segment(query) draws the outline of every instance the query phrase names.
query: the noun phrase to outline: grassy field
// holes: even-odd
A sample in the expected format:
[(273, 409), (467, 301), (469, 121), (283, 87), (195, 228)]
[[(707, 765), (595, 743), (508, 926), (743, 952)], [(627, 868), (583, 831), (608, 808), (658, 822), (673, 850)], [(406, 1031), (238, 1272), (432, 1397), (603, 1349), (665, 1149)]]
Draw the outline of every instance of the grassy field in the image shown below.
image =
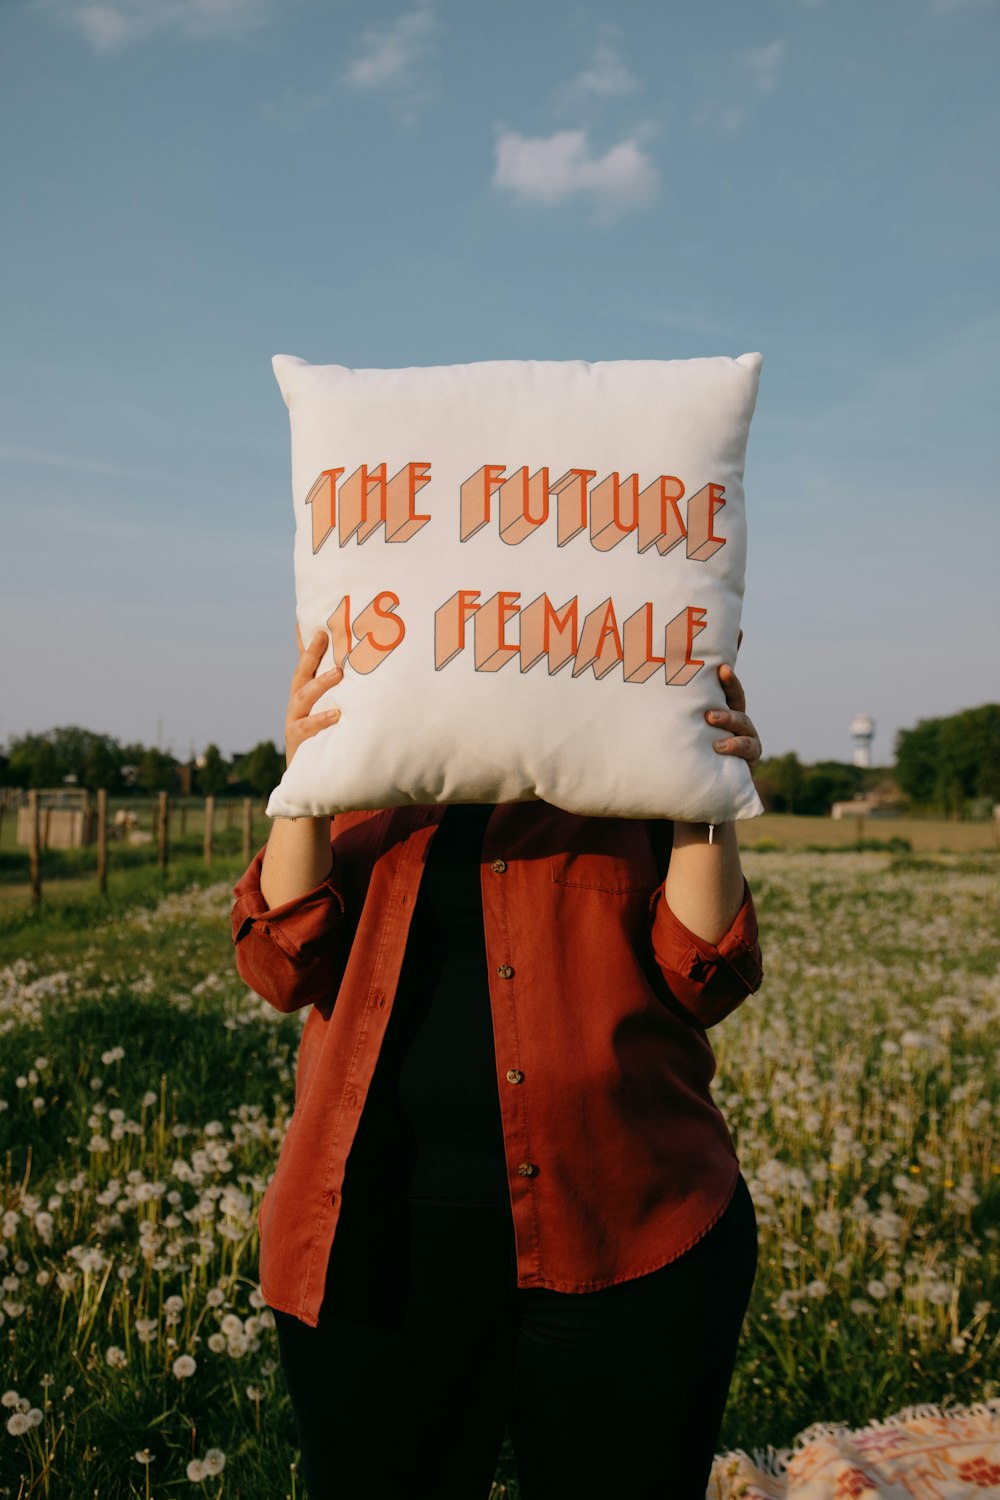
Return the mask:
[(737, 826), (741, 848), (749, 850), (762, 849), (799, 850), (806, 849), (843, 850), (868, 841), (885, 847), (901, 841), (915, 853), (945, 852), (960, 853), (1000, 851), (1000, 823), (914, 818), (873, 819), (852, 817), (835, 820), (828, 817), (803, 817), (784, 814), (764, 814), (757, 818), (741, 821)]
[[(1000, 823), (968, 822), (916, 818), (878, 819), (803, 817), (769, 813), (736, 825), (742, 849), (764, 852), (799, 850), (844, 851), (869, 845), (892, 852), (937, 853), (1000, 852)], [(109, 888), (127, 899), (143, 869), (150, 877), (150, 890), (157, 890), (156, 851), (153, 841), (154, 798), (114, 799), (109, 805), (109, 823), (119, 808), (128, 809), (138, 820), (136, 844), (109, 840)], [(95, 887), (96, 847), (69, 850), (47, 849), (42, 854), (43, 891), (48, 904), (88, 903)], [(203, 856), (204, 801), (193, 797), (185, 800), (171, 802), (169, 864), (179, 867), (170, 873), (169, 882), (175, 888), (206, 872)], [(0, 915), (29, 907), (31, 898), (27, 848), (16, 842), (17, 813), (11, 808), (0, 820)], [(216, 807), (213, 863), (238, 854), (242, 847), (241, 803), (220, 801)], [(251, 842), (254, 850), (266, 841), (270, 824), (259, 802), (255, 803)]]
[[(241, 857), (223, 851), (207, 882), (194, 854), (174, 862), (165, 895), (154, 869), (121, 870), (106, 901), (83, 889), (35, 916), (12, 905), (0, 910), (0, 1286), (0, 1497), (124, 1497), (192, 1492), (257, 1500), (302, 1495), (272, 1323), (256, 1282), (256, 1211), (289, 1118), (300, 1017), (278, 1017), (234, 973), (227, 915)], [(732, 1130), (760, 1223), (760, 1262), (719, 1449), (783, 1444), (814, 1419), (865, 1422), (917, 1401), (966, 1401), (995, 1395), (1000, 1186), (993, 1148), (998, 1118), (993, 1038), (1000, 1008), (1000, 909), (996, 856), (748, 851), (744, 861), (761, 913), (767, 977), (761, 991), (710, 1033), (720, 1066), (714, 1089)], [(514, 1500), (518, 1487), (505, 1451), (497, 1483)]]
[[(207, 871), (203, 853), (204, 831), (204, 800), (198, 797), (184, 800), (183, 815), (180, 800), (172, 802), (169, 823), (168, 867), (168, 887), (178, 888), (216, 868), (225, 873), (242, 848), (242, 805), (235, 801), (217, 803), (214, 825), (212, 866)], [(133, 899), (136, 883), (146, 874), (151, 892), (163, 888), (153, 836), (153, 802), (151, 798), (110, 799), (108, 817), (110, 830), (117, 809), (127, 809), (136, 819), (137, 843), (120, 840), (108, 834), (108, 892), (127, 901)], [(41, 857), (43, 896), (50, 908), (89, 902), (96, 889), (96, 844), (76, 849), (43, 849)], [(28, 848), (17, 842), (17, 813), (9, 808), (0, 820), (0, 918), (30, 907), (31, 897)], [(270, 825), (261, 803), (253, 804), (252, 845), (255, 850), (266, 841)]]

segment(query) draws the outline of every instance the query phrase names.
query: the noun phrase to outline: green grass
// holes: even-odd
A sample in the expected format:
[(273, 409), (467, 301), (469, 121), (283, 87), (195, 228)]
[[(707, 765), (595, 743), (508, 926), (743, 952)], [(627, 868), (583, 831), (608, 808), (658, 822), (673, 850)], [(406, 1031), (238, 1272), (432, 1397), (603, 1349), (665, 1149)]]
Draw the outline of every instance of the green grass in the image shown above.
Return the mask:
[[(16, 1391), (40, 1417), (22, 1436), (0, 1428), (0, 1497), (162, 1496), (192, 1491), (186, 1465), (218, 1449), (226, 1466), (203, 1484), (209, 1495), (269, 1500), (303, 1492), (294, 1472), (294, 1432), (272, 1328), (256, 1282), (256, 1211), (288, 1121), (301, 1016), (279, 1017), (246, 989), (234, 972), (227, 912), (243, 859), (229, 851), (207, 876), (195, 853), (171, 865), (165, 893), (156, 866), (119, 867), (108, 898), (77, 890), (32, 914), (7, 907), (0, 918), (5, 965), (0, 974), (0, 1391)], [(709, 1034), (719, 1061), (714, 1091), (731, 1128), (759, 1217), (760, 1261), (719, 1448), (782, 1446), (815, 1419), (863, 1423), (915, 1402), (971, 1401), (998, 1394), (995, 1370), (1000, 1181), (994, 1163), (999, 935), (995, 858), (990, 854), (919, 857), (870, 851), (837, 854), (749, 852), (743, 858), (762, 916), (765, 986)], [(511, 1500), (519, 1494), (508, 1450), (496, 1477)], [(178, 1357), (194, 1358), (192, 1375), (174, 1373)]]

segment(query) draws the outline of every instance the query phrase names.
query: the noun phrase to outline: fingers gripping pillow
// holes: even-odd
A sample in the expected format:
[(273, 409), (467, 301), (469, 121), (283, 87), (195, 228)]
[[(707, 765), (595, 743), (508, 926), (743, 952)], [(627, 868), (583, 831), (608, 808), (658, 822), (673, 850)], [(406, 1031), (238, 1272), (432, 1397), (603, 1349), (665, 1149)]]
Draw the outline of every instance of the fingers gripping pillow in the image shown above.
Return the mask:
[(763, 357), (750, 354), (680, 361), (495, 361), (456, 366), (356, 370), (278, 355), (272, 363), (291, 419), (297, 617), (304, 642), (322, 628), (329, 640), (321, 671), (340, 664), (344, 680), (318, 700), (314, 713), (337, 704), (342, 719), (302, 743), (267, 805), (268, 816), (303, 816), (411, 803), (543, 800), (573, 813), (715, 822), (752, 816), (762, 810), (745, 761), (716, 753), (705, 709), (726, 706), (716, 668), (735, 661), (745, 569), (744, 460)]

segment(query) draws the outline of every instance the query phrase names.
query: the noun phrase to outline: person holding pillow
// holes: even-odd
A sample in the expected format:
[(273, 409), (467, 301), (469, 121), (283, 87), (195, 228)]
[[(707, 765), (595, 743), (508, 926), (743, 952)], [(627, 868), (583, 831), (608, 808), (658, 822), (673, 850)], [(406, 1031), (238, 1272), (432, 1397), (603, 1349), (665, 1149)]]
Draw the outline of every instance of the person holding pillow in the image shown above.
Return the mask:
[[(486, 1500), (508, 1427), (523, 1499), (704, 1500), (757, 1263), (757, 1220), (730, 1135), (709, 1087), (716, 1063), (707, 1033), (762, 983), (757, 922), (733, 827), (576, 816), (537, 802), (411, 807), (274, 821), (268, 841), (236, 885), (232, 918), (237, 970), (248, 985), (282, 1013), (310, 1007), (299, 1050), (294, 1113), (260, 1212), (262, 1293), (274, 1314), (310, 1500), (378, 1500), (403, 1494), (443, 1500)], [(309, 711), (343, 674), (316, 672), (328, 642), (322, 633), (300, 649), (286, 717), (286, 757), (340, 716)], [(717, 670), (728, 709), (706, 714), (716, 751), (756, 765), (762, 749), (733, 668)]]

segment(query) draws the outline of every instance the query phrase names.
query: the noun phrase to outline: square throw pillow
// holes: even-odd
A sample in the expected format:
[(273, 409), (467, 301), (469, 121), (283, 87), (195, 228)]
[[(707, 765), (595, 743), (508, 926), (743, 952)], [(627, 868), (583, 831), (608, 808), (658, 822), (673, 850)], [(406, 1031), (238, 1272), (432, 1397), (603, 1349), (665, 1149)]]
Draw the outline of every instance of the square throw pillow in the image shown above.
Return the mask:
[(414, 803), (543, 800), (573, 813), (723, 822), (763, 811), (745, 761), (716, 754), (705, 709), (726, 706), (715, 668), (735, 661), (745, 573), (744, 461), (763, 357), (749, 354), (670, 361), (493, 361), (441, 367), (354, 369), (277, 355), (272, 363), (291, 421), (297, 619), (304, 642), (322, 628), (329, 642), (320, 672), (338, 662), (346, 675), (315, 707), (339, 706), (342, 719), (301, 744), (267, 805), (267, 815), (289, 817)]

